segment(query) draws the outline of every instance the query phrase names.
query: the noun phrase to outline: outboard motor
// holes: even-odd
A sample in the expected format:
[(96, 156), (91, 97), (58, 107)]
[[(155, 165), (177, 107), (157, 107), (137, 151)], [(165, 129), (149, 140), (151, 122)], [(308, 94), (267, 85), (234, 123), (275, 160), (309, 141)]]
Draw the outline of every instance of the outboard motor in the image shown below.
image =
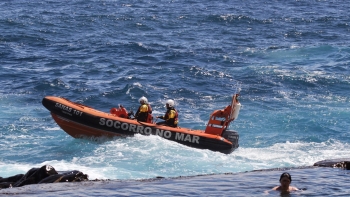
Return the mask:
[(239, 136), (238, 132), (231, 130), (225, 130), (222, 135), (222, 137), (223, 137), (231, 142), (232, 142), (234, 149), (238, 148), (239, 146)]

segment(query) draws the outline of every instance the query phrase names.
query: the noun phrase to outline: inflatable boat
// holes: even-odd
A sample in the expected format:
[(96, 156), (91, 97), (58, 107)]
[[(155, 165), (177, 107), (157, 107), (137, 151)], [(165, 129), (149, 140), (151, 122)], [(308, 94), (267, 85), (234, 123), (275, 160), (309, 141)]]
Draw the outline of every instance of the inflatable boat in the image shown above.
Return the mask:
[(65, 98), (52, 96), (46, 96), (42, 101), (43, 106), (50, 111), (52, 117), (62, 130), (74, 138), (95, 137), (134, 136), (135, 134), (150, 135), (157, 135), (163, 138), (188, 146), (201, 149), (208, 149), (213, 151), (217, 151), (228, 154), (239, 147), (239, 135), (236, 131), (228, 130), (229, 124), (237, 118), (241, 106), (237, 99), (237, 93), (232, 98), (232, 103), (222, 110), (215, 110), (211, 115), (205, 130), (194, 130), (186, 128), (158, 125), (154, 122), (140, 122), (130, 117), (131, 116), (123, 106), (116, 108), (112, 108), (109, 113), (103, 112), (82, 104), (71, 101)]

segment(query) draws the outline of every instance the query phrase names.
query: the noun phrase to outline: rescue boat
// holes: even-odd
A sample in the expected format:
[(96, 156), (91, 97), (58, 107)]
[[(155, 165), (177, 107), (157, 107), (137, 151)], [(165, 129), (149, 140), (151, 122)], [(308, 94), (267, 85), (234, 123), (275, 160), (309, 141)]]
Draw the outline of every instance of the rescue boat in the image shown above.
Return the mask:
[(133, 136), (136, 134), (149, 135), (157, 135), (163, 138), (188, 146), (201, 149), (207, 149), (227, 154), (229, 154), (239, 147), (239, 134), (235, 131), (228, 129), (230, 123), (237, 118), (241, 106), (236, 98), (237, 94), (233, 95), (231, 104), (221, 110), (215, 110), (211, 115), (205, 130), (194, 130), (186, 128), (176, 127), (177, 128), (162, 125), (158, 125), (150, 118), (145, 122), (140, 122), (132, 118), (130, 114), (122, 105), (117, 108), (112, 108), (109, 113), (97, 110), (93, 108), (79, 103), (73, 102), (63, 97), (49, 96), (44, 97), (42, 101), (43, 106), (49, 110), (54, 121), (59, 125), (61, 129), (74, 138), (98, 137)]

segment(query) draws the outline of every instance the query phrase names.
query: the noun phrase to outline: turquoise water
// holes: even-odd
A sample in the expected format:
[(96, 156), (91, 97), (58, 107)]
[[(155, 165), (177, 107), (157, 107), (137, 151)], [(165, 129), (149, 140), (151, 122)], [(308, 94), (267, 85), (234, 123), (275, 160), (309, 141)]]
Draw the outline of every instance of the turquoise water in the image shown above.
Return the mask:
[[(249, 183), (255, 179), (239, 174), (248, 171), (276, 168), (290, 168), (313, 165), (317, 161), (336, 158), (350, 158), (349, 145), (350, 86), (349, 51), (349, 6), (346, 2), (304, 1), (273, 2), (247, 1), (204, 2), (194, 1), (133, 1), (126, 3), (115, 1), (6, 1), (0, 3), (0, 119), (0, 176), (5, 177), (27, 172), (30, 168), (50, 164), (58, 171), (79, 170), (89, 175), (89, 179), (134, 180), (147, 179), (159, 176), (168, 178), (173, 177), (228, 173), (236, 173)], [(131, 138), (102, 139), (96, 142), (84, 139), (74, 139), (61, 130), (41, 103), (42, 98), (48, 95), (61, 96), (106, 112), (122, 103), (127, 109), (136, 111), (139, 97), (146, 96), (152, 105), (155, 115), (163, 115), (165, 99), (173, 98), (179, 111), (180, 126), (195, 129), (204, 129), (211, 112), (229, 104), (238, 87), (240, 88), (242, 108), (238, 118), (230, 127), (240, 133), (240, 147), (229, 155), (187, 147), (158, 137), (137, 135)], [(256, 189), (239, 188), (241, 192), (249, 195), (275, 185), (279, 175), (274, 174), (273, 181), (268, 182), (268, 186)], [(342, 195), (342, 185), (328, 185), (336, 189), (332, 195)], [(185, 179), (178, 189), (187, 190), (190, 180)], [(324, 181), (317, 170), (310, 172), (319, 181)], [(157, 193), (166, 193), (168, 188), (159, 187)], [(138, 192), (130, 189), (128, 194), (137, 196)], [(295, 172), (297, 177), (309, 172)], [(156, 183), (150, 181), (148, 187), (155, 187)], [(223, 195), (231, 194), (222, 187)], [(213, 177), (200, 177), (211, 181)], [(310, 187), (307, 191), (313, 194), (314, 190)], [(329, 174), (338, 173), (330, 170)]]

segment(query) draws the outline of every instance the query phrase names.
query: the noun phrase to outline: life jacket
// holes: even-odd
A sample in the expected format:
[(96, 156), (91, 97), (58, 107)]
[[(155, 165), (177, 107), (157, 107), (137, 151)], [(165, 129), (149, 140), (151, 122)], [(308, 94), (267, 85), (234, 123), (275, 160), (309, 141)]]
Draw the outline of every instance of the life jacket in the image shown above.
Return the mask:
[[(176, 127), (178, 123), (178, 113), (176, 109), (175, 108), (171, 108), (170, 110), (169, 108), (164, 118), (167, 122), (170, 125), (168, 126), (172, 126)], [(171, 121), (173, 120), (174, 122)]]
[(139, 107), (138, 112), (149, 112), (147, 113), (152, 114), (152, 109), (150, 105), (148, 104), (143, 104)]
[(178, 121), (178, 114), (177, 110), (174, 109), (175, 113), (174, 121), (174, 125), (176, 125), (177, 127)]
[(142, 104), (139, 108), (139, 110), (138, 110), (140, 113), (145, 112), (149, 112), (149, 108), (147, 104)]
[(153, 118), (151, 114), (152, 113), (152, 109), (150, 105), (148, 104), (142, 104), (139, 108), (136, 115), (138, 120), (141, 121), (147, 122), (148, 123), (152, 123)]

